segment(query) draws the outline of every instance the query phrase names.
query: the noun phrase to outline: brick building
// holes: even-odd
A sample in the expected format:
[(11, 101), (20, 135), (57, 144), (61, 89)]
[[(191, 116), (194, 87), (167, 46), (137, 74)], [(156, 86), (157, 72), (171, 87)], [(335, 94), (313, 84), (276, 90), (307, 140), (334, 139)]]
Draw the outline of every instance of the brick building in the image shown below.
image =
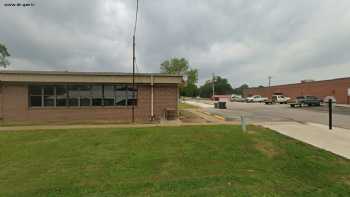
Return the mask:
[(350, 104), (350, 99), (349, 95), (350, 87), (350, 78), (340, 78), (336, 79), (317, 81), (305, 81), (300, 83), (283, 85), (271, 86), (272, 87), (250, 88), (244, 90), (244, 97), (255, 95), (259, 95), (271, 98), (272, 94), (281, 93), (289, 97), (294, 98), (298, 96), (309, 95), (317, 96), (322, 99), (327, 96), (334, 96), (339, 104)]
[(177, 109), (177, 105), (179, 93), (179, 87), (183, 81), (182, 76), (159, 74), (136, 74), (135, 81), (135, 89), (132, 85), (132, 75), (125, 73), (103, 73), (81, 72), (31, 71), (2, 71), (0, 74), (0, 117), (3, 122), (31, 122), (64, 121), (93, 121), (98, 120), (120, 122), (130, 122), (132, 115), (132, 106), (134, 103), (135, 120), (141, 122), (147, 122), (153, 118), (159, 120), (163, 115), (166, 108)]

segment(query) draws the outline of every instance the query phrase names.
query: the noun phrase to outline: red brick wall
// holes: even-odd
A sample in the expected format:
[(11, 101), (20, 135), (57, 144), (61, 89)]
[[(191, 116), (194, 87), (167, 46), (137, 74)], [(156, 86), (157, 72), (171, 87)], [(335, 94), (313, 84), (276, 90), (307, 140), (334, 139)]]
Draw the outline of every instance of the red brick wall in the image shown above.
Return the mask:
[(342, 78), (344, 79), (339, 79), (320, 81), (302, 83), (283, 85), (274, 86), (261, 88), (251, 88), (244, 90), (244, 96), (256, 95), (260, 95), (262, 96), (271, 98), (274, 93), (282, 93), (287, 96), (293, 98), (303, 95), (313, 95), (318, 97), (322, 99), (327, 96), (335, 96), (337, 103), (342, 104), (350, 104), (350, 97), (347, 96), (347, 92), (350, 87), (350, 78)]
[[(28, 101), (28, 86), (25, 84), (2, 84), (2, 93), (0, 96), (0, 106), (2, 118), (5, 122), (24, 121), (32, 122), (57, 121), (97, 121), (101, 120), (104, 121), (127, 122), (131, 122), (131, 107), (65, 107), (33, 108), (29, 108)], [(154, 87), (154, 110), (156, 119), (160, 118), (166, 107), (170, 107), (177, 108), (177, 85), (173, 84), (164, 85), (156, 84)], [(151, 116), (151, 89), (150, 85), (138, 85), (138, 104), (135, 108), (135, 120), (142, 122), (149, 121)]]

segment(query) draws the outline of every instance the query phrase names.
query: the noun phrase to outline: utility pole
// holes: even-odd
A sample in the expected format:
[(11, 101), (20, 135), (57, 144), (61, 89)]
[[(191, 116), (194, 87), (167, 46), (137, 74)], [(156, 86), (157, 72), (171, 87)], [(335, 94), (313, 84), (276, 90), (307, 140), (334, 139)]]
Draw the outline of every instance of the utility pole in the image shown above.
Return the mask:
[(213, 72), (212, 76), (213, 74), (212, 85), (212, 94), (214, 100), (215, 90), (215, 75)]
[[(134, 100), (135, 98), (134, 99), (135, 95), (135, 59), (136, 61), (135, 52), (135, 34), (133, 37), (133, 66), (132, 81), (132, 90), (133, 88), (132, 92), (133, 92), (132, 94)], [(135, 117), (134, 113), (135, 115), (134, 110), (135, 112), (134, 101), (132, 104), (132, 123), (136, 122), (135, 121)]]
[(136, 57), (135, 53), (136, 41), (136, 31), (138, 15), (139, 4), (139, 0), (136, 0), (136, 9), (135, 20), (133, 36), (133, 61), (132, 78), (132, 93), (133, 101), (131, 105), (132, 105), (132, 123), (136, 122), (135, 121), (135, 105), (136, 101), (135, 88), (135, 69)]
[(269, 81), (268, 87), (271, 87), (271, 81), (272, 77), (270, 76), (268, 77)]

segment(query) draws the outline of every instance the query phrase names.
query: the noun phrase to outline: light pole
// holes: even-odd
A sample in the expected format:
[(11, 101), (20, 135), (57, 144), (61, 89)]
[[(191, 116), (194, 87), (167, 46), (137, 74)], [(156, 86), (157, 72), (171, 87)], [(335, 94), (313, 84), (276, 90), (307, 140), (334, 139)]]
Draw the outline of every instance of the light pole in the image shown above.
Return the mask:
[(215, 75), (213, 72), (212, 76), (213, 74), (212, 85), (212, 96), (214, 100), (215, 90)]
[(268, 87), (271, 87), (271, 81), (272, 77), (270, 75), (268, 78), (269, 82)]

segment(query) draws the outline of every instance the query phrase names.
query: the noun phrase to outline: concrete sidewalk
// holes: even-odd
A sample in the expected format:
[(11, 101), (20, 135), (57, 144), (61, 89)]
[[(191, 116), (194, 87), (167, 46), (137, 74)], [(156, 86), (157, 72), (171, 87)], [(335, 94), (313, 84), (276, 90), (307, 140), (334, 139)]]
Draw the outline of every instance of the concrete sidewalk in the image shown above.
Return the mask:
[(203, 108), (212, 108), (214, 107), (213, 104), (209, 104), (200, 102), (186, 100), (185, 102), (184, 100), (185, 103), (195, 106)]
[(88, 129), (109, 128), (137, 128), (158, 127), (170, 127), (191, 126), (216, 125), (237, 125), (237, 122), (233, 122), (221, 121), (219, 119), (219, 121), (195, 123), (184, 123), (180, 121), (171, 121), (159, 123), (141, 124), (135, 123), (137, 124), (99, 124), (95, 125), (91, 124), (91, 125), (87, 124), (81, 125), (83, 124), (71, 125), (42, 125), (22, 126), (1, 126), (0, 128), (0, 132), (19, 131), (30, 131), (49, 130), (82, 129)]
[(265, 127), (276, 131), (282, 134), (298, 140), (312, 145), (331, 152), (338, 155), (342, 156), (350, 160), (350, 130), (339, 128), (333, 128), (333, 130), (329, 130), (327, 126), (319, 124), (311, 123), (305, 123), (305, 124), (294, 122), (272, 122), (268, 123), (262, 123), (261, 125)]

